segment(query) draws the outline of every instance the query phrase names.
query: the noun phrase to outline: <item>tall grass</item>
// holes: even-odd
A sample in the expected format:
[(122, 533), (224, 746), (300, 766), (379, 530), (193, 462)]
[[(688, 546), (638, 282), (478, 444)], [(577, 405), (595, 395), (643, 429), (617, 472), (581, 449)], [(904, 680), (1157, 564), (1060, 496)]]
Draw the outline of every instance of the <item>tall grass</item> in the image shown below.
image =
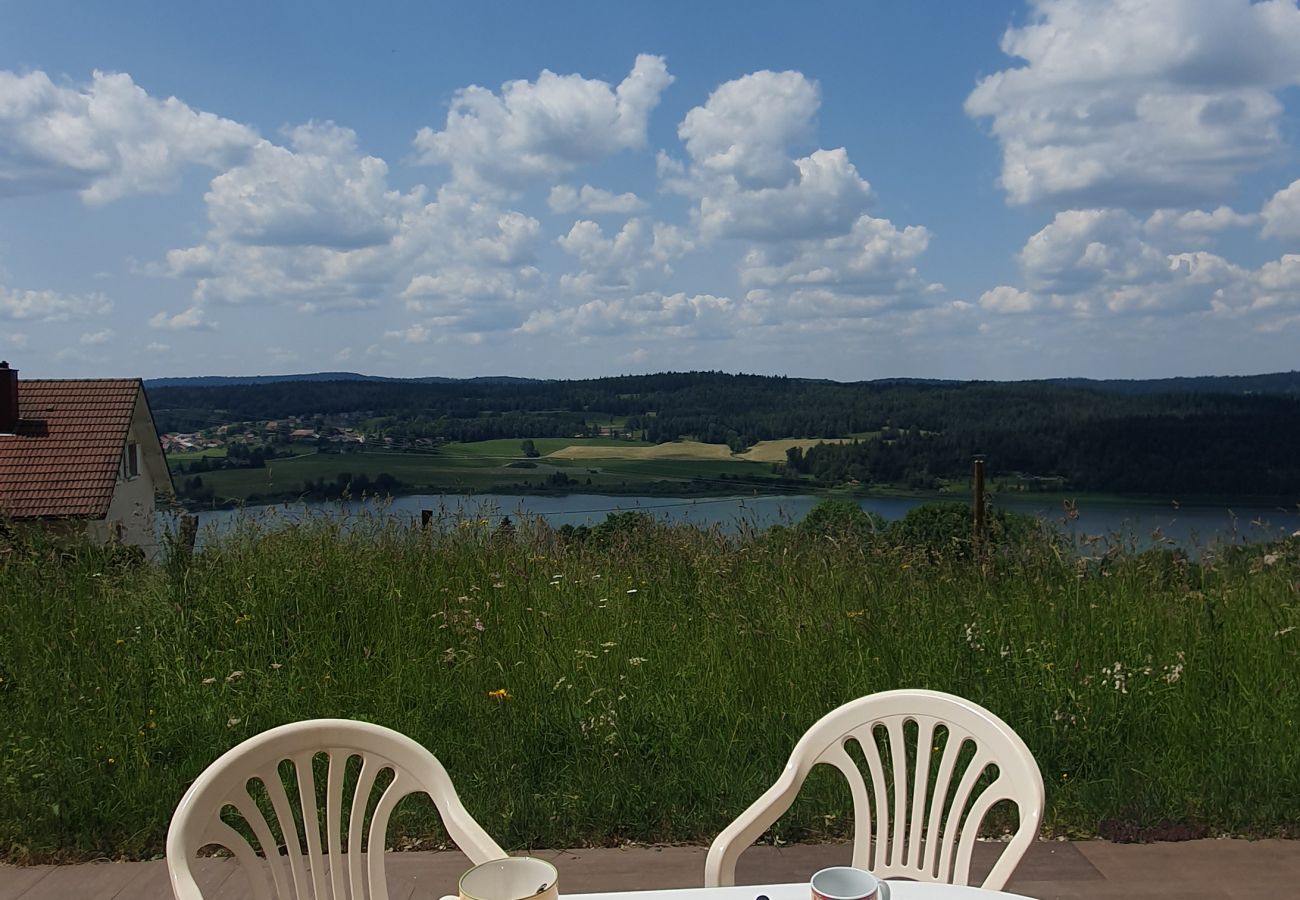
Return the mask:
[[(940, 689), (968, 697), (999, 714), (1024, 736), (1048, 786), (1047, 829), (1090, 836), (1106, 823), (1190, 823), (1223, 832), (1272, 833), (1300, 828), (1300, 550), (1295, 543), (1196, 564), (1162, 553), (1081, 556), (1045, 539), (981, 562), (906, 546), (782, 530), (734, 537), (688, 528), (632, 527), (567, 543), (540, 523), (498, 532), (473, 519), (428, 534), (377, 518), (346, 529), (327, 519), (272, 529), (249, 523), (164, 566), (148, 566), (119, 552), (24, 543), (0, 549), (0, 852), (23, 859), (159, 853), (171, 813), (188, 783), (222, 751), (267, 727), (316, 716), (352, 717), (389, 725), (425, 744), (444, 762), (471, 813), (506, 847), (709, 840), (776, 778), (797, 738), (822, 714), (854, 697), (899, 686)], [(817, 779), (778, 828), (783, 839), (836, 834), (847, 825), (847, 793), (832, 779)], [(429, 806), (406, 801), (391, 836), (397, 845), (437, 844), (443, 834)]]

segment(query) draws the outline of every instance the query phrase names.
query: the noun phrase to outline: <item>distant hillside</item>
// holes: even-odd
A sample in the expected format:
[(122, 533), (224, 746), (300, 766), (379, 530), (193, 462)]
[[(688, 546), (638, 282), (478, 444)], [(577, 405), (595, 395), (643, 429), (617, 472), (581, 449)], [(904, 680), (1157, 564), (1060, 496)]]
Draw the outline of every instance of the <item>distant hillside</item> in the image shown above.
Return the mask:
[(331, 381), (440, 384), (459, 383), (502, 384), (531, 382), (536, 379), (521, 378), (509, 376), (480, 376), (462, 379), (438, 376), (430, 376), (403, 378), (369, 375), (350, 372), (322, 372), (282, 375), (169, 377), (144, 380), (145, 388), (200, 388), (268, 384), (288, 382), (333, 382)]
[(1292, 372), (1238, 376), (1203, 376), (1137, 380), (1067, 378), (1042, 380), (1042, 383), (1127, 394), (1167, 394), (1278, 395), (1300, 393), (1300, 372)]
[[(957, 386), (979, 384), (1049, 385), (1132, 395), (1170, 394), (1271, 395), (1300, 394), (1300, 371), (1238, 376), (1200, 376), (1153, 379), (1105, 379), (1071, 378), (1036, 379), (1012, 382), (982, 382), (939, 379), (895, 377), (860, 381), (853, 384), (876, 386)], [(442, 376), (396, 377), (369, 375), (352, 372), (320, 372), (281, 375), (168, 377), (144, 380), (145, 388), (202, 388), (302, 382), (368, 382), (406, 384), (535, 384), (544, 380), (510, 376), (482, 376), (455, 378)], [(791, 381), (832, 385), (841, 383), (826, 379), (790, 378)], [(591, 382), (557, 380), (558, 384)]]

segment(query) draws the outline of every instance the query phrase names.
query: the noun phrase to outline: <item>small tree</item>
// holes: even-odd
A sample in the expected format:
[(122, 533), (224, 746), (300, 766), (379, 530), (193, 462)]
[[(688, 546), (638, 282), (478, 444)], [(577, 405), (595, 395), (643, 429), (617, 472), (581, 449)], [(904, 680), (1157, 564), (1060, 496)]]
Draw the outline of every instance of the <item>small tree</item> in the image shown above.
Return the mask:
[(521, 450), (526, 458), (536, 458), (540, 456), (540, 453), (538, 452), (532, 439), (524, 439), (521, 443)]
[(883, 518), (864, 509), (853, 501), (841, 499), (827, 499), (819, 502), (805, 517), (798, 526), (801, 531), (820, 536), (863, 539), (882, 532), (887, 527)]

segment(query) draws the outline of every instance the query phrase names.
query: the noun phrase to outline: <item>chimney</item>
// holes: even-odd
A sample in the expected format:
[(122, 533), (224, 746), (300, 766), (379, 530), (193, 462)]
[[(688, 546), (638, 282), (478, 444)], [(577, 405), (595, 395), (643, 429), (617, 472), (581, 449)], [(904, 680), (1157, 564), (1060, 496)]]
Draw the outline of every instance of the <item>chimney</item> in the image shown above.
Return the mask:
[(18, 370), (10, 368), (7, 361), (0, 361), (0, 435), (11, 435), (16, 433), (19, 417), (18, 394)]

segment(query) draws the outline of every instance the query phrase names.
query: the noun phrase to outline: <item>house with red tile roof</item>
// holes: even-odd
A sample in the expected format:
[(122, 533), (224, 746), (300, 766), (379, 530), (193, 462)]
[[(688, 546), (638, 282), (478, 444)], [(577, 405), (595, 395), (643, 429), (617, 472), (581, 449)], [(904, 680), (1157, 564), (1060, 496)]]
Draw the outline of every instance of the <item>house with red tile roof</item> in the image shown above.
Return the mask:
[(116, 540), (141, 547), (151, 554), (159, 550), (154, 518), (158, 499), (174, 497), (174, 488), (140, 379), (19, 380), (17, 370), (0, 360), (0, 519), (80, 530), (99, 543)]

